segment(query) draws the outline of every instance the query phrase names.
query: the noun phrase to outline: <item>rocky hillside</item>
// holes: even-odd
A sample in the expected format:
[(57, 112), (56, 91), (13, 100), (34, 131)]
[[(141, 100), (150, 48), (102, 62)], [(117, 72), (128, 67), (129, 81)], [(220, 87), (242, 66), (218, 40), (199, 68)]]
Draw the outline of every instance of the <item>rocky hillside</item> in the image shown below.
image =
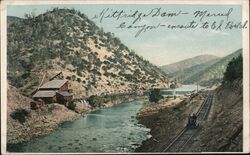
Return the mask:
[(218, 57), (213, 55), (202, 55), (198, 56), (191, 58), (180, 61), (172, 64), (166, 65), (160, 67), (164, 72), (168, 74), (175, 73), (175, 72), (182, 71), (188, 68), (198, 65), (208, 62), (209, 62), (213, 60), (218, 59)]
[(198, 64), (194, 65), (190, 67), (185, 68), (175, 72), (170, 73), (169, 76), (170, 76), (177, 79), (182, 83), (185, 84), (193, 84), (197, 82), (198, 81), (200, 85), (206, 86), (220, 83), (222, 81), (223, 77), (223, 75), (229, 62), (234, 58), (238, 56), (242, 53), (242, 49), (239, 49), (231, 54), (226, 56), (222, 58), (214, 57), (214, 59)]
[(57, 8), (37, 16), (27, 15), (25, 19), (11, 24), (8, 28), (8, 79), (12, 85), (19, 89), (22, 94), (29, 96), (42, 82), (47, 80), (58, 72), (62, 71), (66, 79), (70, 81), (71, 86), (76, 96), (81, 96), (105, 93), (117, 93), (128, 92), (136, 90), (141, 90), (153, 87), (168, 87), (169, 83), (165, 73), (154, 65), (140, 57), (121, 42), (119, 38), (115, 37), (113, 33), (107, 32), (97, 26), (82, 13), (73, 9), (58, 9)]
[(43, 106), (39, 111), (35, 111), (30, 109), (30, 105), (31, 99), (20, 94), (18, 90), (15, 87), (8, 85), (8, 92), (7, 115), (7, 139), (8, 147), (12, 146), (8, 144), (14, 144), (25, 141), (30, 140), (31, 138), (43, 135), (50, 133), (53, 129), (57, 128), (62, 122), (69, 121), (79, 118), (82, 115), (73, 111), (62, 105), (55, 103)]
[[(211, 89), (214, 93), (213, 103), (207, 119), (199, 123), (199, 130), (190, 140), (182, 150), (184, 152), (242, 152), (243, 144), (243, 89), (242, 72), (243, 70), (242, 59), (241, 55), (236, 58), (233, 58), (228, 64), (223, 79), (222, 85), (213, 90), (215, 87)], [(165, 99), (156, 104), (148, 104), (141, 109), (138, 118), (140, 123), (151, 129), (150, 134), (151, 132), (152, 137), (143, 142), (141, 146), (135, 151), (142, 152), (161, 152), (171, 143), (171, 139), (181, 131), (188, 121), (188, 115), (191, 113), (196, 113), (204, 100), (204, 97), (207, 92), (207, 90), (192, 95), (188, 97), (184, 96), (177, 103), (173, 100)]]
[(194, 140), (190, 142), (191, 145), (187, 151), (207, 152), (205, 151), (214, 152), (241, 152), (243, 148), (243, 92), (242, 69), (242, 57), (240, 56), (231, 61), (228, 66), (224, 75), (224, 79), (222, 84), (215, 92), (214, 100), (213, 101), (213, 105), (211, 109), (210, 116), (208, 120), (202, 124), (203, 130)]

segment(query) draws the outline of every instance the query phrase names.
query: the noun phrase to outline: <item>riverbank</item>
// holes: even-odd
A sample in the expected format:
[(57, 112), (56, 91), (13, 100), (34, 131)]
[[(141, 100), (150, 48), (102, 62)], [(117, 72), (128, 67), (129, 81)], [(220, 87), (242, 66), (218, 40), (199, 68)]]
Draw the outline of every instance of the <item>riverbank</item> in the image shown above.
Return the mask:
[[(75, 111), (69, 109), (63, 105), (57, 103), (53, 103), (48, 105), (45, 105), (38, 110), (34, 110), (30, 109), (30, 102), (33, 101), (29, 98), (21, 95), (15, 87), (9, 86), (8, 89), (8, 93), (7, 116), (7, 143), (9, 147), (14, 146), (13, 144), (16, 144), (31, 140), (36, 137), (43, 136), (49, 134), (61, 124), (67, 121), (71, 121), (75, 120), (79, 118), (88, 112), (101, 108), (108, 107), (121, 103), (139, 99), (144, 98), (143, 96), (131, 95), (120, 96), (118, 97), (107, 98), (104, 103), (102, 107), (99, 107), (92, 109), (85, 107), (79, 103), (76, 103), (76, 107)], [(13, 119), (13, 113), (17, 111), (17, 109), (22, 109), (28, 114), (24, 118), (24, 122), (21, 122), (16, 119)]]
[(168, 99), (166, 98), (156, 103), (149, 104), (141, 108), (137, 116), (139, 123), (145, 125), (146, 127), (151, 129), (150, 133), (152, 137), (144, 141), (143, 141), (142, 145), (135, 150), (137, 152), (161, 152), (171, 141), (171, 139), (175, 137), (177, 133), (181, 131), (186, 124), (189, 113), (195, 113), (203, 102), (205, 92), (191, 95), (189, 96), (181, 96), (174, 99)]

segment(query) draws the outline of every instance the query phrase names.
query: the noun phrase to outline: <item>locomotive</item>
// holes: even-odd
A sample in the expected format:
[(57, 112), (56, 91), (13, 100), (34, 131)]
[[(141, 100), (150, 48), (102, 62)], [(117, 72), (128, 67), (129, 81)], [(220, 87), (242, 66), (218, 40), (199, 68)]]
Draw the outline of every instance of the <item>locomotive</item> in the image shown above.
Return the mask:
[(197, 116), (194, 114), (191, 115), (189, 114), (187, 126), (189, 128), (197, 128), (199, 125), (197, 121)]

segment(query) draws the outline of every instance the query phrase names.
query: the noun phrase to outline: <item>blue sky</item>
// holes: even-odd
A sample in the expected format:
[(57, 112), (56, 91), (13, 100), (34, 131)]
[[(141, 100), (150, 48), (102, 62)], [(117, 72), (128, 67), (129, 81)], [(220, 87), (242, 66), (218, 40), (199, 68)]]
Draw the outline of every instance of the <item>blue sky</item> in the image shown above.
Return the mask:
[[(159, 18), (161, 17), (153, 18), (147, 17), (136, 23), (139, 25), (147, 24), (152, 25), (159, 23), (168, 24), (181, 24), (188, 23), (193, 20), (198, 21), (198, 19), (195, 19), (192, 13), (196, 10), (206, 10), (212, 13), (226, 12), (231, 8), (233, 8), (228, 20), (237, 22), (241, 22), (242, 16), (241, 5), (174, 5), (138, 4), (80, 4), (78, 5), (27, 5), (25, 6), (21, 5), (17, 6), (14, 5), (8, 6), (7, 12), (8, 16), (24, 17), (24, 14), (33, 12), (37, 15), (45, 12), (55, 7), (64, 8), (74, 8), (82, 12), (95, 22), (99, 27), (103, 27), (105, 32), (112, 32), (126, 45), (144, 58), (157, 65), (163, 65), (168, 64), (203, 54), (210, 54), (218, 56), (224, 56), (233, 52), (242, 47), (242, 30), (238, 29), (217, 31), (216, 30), (192, 29), (182, 30), (184, 29), (175, 30), (177, 29), (172, 30), (165, 28), (159, 28), (142, 33), (137, 37), (135, 37), (136, 29), (122, 30), (117, 28), (122, 22), (131, 23), (132, 19), (121, 19), (117, 20), (111, 19), (105, 19), (101, 22), (97, 19), (92, 19), (96, 14), (100, 14), (102, 10), (107, 8), (115, 10), (123, 10), (128, 13), (137, 10), (140, 12), (146, 13), (155, 8), (161, 8), (161, 11), (170, 12), (177, 12), (181, 10), (190, 14), (184, 15), (173, 18)], [(212, 22), (214, 21), (219, 22), (227, 19), (224, 17), (216, 17), (212, 18), (203, 18), (204, 21)]]

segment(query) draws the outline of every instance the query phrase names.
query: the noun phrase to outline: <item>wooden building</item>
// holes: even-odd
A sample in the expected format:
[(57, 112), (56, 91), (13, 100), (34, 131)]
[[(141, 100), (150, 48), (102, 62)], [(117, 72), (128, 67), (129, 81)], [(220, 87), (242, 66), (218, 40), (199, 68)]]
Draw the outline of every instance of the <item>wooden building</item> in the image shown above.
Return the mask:
[(56, 79), (49, 81), (42, 85), (38, 90), (33, 96), (33, 99), (37, 101), (38, 100), (40, 99), (44, 101), (46, 104), (55, 103), (65, 104), (69, 101), (73, 99), (73, 95), (70, 91), (68, 87), (68, 81), (64, 79)]

